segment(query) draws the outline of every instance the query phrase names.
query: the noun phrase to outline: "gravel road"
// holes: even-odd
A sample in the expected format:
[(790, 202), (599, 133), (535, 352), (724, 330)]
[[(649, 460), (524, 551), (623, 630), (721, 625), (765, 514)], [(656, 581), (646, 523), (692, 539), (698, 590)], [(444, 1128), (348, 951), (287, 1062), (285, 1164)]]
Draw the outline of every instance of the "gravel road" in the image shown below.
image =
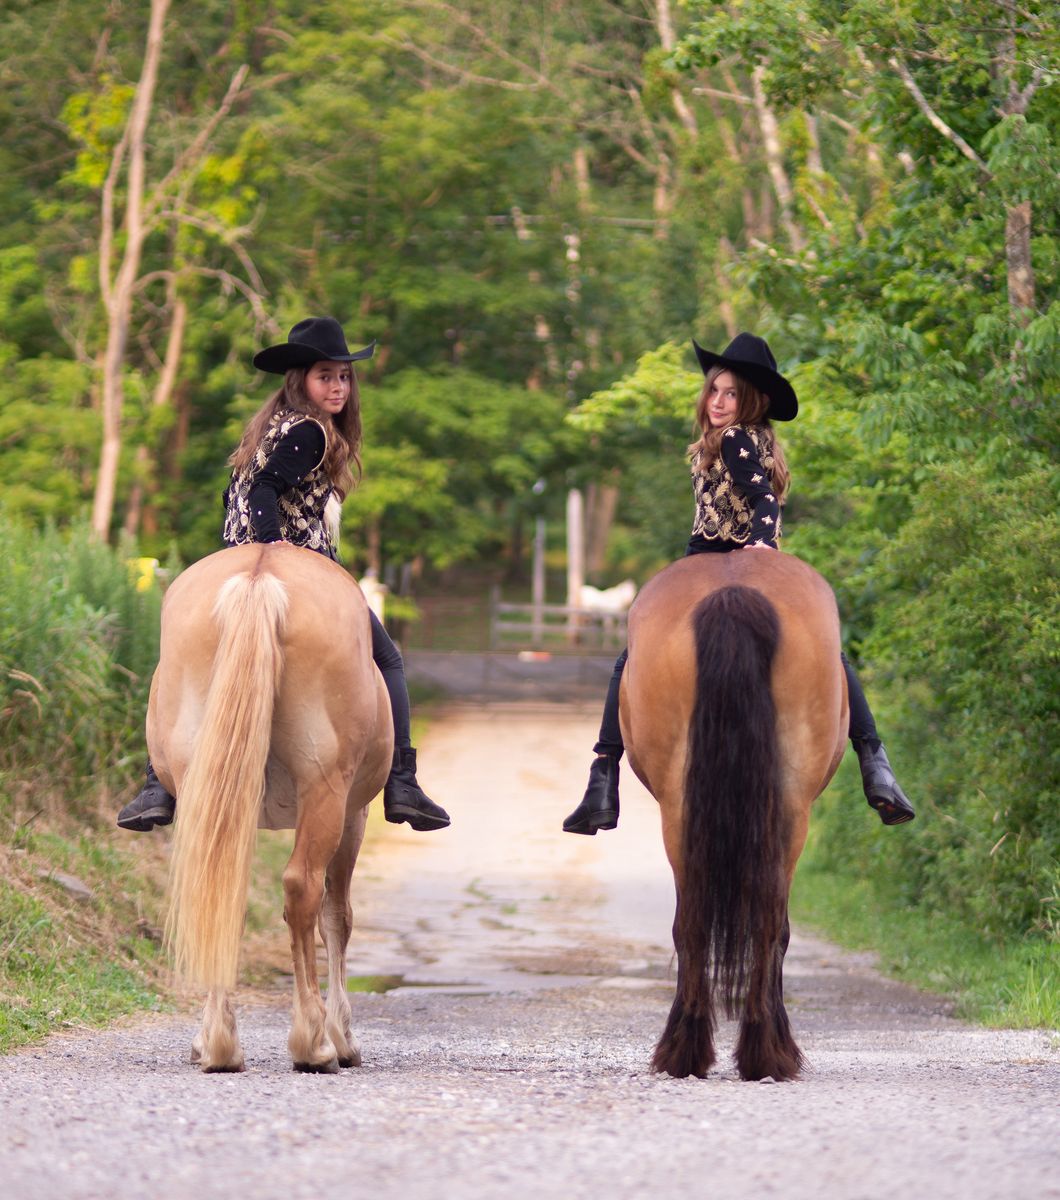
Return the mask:
[[(840, 1200), (1060, 1197), (1060, 1039), (1045, 1033), (983, 1030), (952, 1020), (941, 1001), (876, 976), (869, 960), (795, 933), (785, 978), (793, 1026), (811, 1068), (796, 1084), (741, 1083), (728, 1060), (733, 1030), (723, 1025), (720, 1068), (705, 1081), (653, 1077), (647, 1066), (672, 996), (671, 879), (662, 854), (654, 804), (626, 772), (620, 829), (589, 839), (561, 834), (559, 823), (581, 794), (597, 713), (591, 710), (525, 705), (443, 711), (420, 748), (421, 780), (454, 816), (451, 830), (429, 836), (375, 822), (353, 884), (357, 930), (350, 954), (350, 975), (392, 976), (392, 990), (352, 998), (365, 1066), (333, 1076), (295, 1075), (286, 1056), (287, 996), (251, 995), (239, 1006), (247, 1073), (204, 1077), (186, 1061), (195, 1021), (189, 1017), (154, 1017), (103, 1032), (73, 1032), (0, 1060), (0, 1196), (12, 1200), (251, 1197), (257, 1200), (370, 1196), (375, 1200), (489, 1200), (772, 1196)], [(881, 831), (880, 837), (916, 836), (913, 828)]]

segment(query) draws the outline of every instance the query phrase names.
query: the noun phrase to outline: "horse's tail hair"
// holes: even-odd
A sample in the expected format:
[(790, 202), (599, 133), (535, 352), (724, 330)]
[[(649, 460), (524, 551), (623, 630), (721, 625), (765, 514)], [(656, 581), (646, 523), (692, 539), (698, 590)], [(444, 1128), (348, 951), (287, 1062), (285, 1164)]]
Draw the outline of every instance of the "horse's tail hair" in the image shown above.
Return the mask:
[(731, 1017), (746, 993), (750, 1020), (767, 1020), (771, 1014), (756, 1010), (773, 1004), (771, 990), (760, 986), (785, 925), (787, 908), (786, 849), (788, 838), (784, 819), (775, 708), (771, 691), (771, 670), (781, 631), (774, 606), (760, 592), (737, 585), (717, 590), (699, 604), (693, 615), (697, 660), (696, 704), (689, 732), (688, 763), (685, 782), (683, 868), (675, 930), (687, 970), (682, 972), (686, 1009), (694, 1012), (701, 1007), (706, 974)]
[(180, 785), (170, 871), (170, 904), (165, 933), (179, 976), (207, 987), (232, 987), (235, 983), (258, 816), (263, 798), (275, 700), (283, 669), (283, 636), (289, 600), (283, 582), (268, 573), (243, 573), (228, 578), (219, 592), (212, 612), (219, 628), (219, 640), (205, 705), (187, 771)]

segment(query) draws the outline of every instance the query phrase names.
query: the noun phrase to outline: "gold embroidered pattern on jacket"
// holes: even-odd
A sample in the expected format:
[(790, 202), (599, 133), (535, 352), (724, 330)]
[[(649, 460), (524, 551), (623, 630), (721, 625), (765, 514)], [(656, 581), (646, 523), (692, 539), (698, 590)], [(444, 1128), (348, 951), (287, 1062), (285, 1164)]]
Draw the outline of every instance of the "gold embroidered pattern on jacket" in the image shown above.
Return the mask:
[[(701, 536), (709, 541), (720, 540), (743, 544), (749, 540), (752, 521), (752, 508), (746, 499), (735, 490), (733, 478), (720, 454), (705, 473), (698, 472), (700, 457), (698, 451), (691, 461), (692, 481), (696, 504), (691, 536)], [(767, 473), (773, 469), (774, 460), (756, 429), (741, 425), (733, 425), (730, 429), (743, 431), (754, 444), (761, 462)], [(781, 535), (781, 522), (778, 514), (773, 538), (779, 539)]]
[[(299, 483), (279, 496), (277, 506), (281, 535), (284, 541), (330, 555), (331, 540), (324, 517), (324, 510), (333, 489), (322, 463), (308, 473)], [(315, 419), (295, 410), (282, 409), (272, 417), (269, 427), (249, 464), (230, 482), (223, 538), (226, 544), (242, 544), (254, 541), (249, 500), (249, 495), (255, 475), (263, 469), (278, 443), (291, 429), (310, 421), (324, 429)]]

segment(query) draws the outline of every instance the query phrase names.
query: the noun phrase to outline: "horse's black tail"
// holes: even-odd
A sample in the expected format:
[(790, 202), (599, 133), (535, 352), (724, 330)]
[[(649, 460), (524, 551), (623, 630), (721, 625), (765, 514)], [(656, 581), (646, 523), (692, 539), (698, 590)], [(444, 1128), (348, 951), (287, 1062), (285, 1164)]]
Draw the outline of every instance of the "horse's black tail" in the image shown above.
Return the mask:
[(675, 931), (688, 968), (682, 981), (690, 1000), (709, 978), (730, 1016), (746, 996), (745, 1020), (770, 1022), (774, 990), (768, 983), (776, 949), (786, 923), (787, 889), (785, 861), (788, 838), (783, 810), (775, 709), (771, 689), (771, 670), (781, 631), (776, 611), (765, 595), (743, 586), (731, 586), (713, 593), (698, 606), (693, 616), (698, 667), (695, 710), (689, 733), (689, 750), (685, 789), (683, 870)]
[(777, 724), (769, 682), (780, 633), (778, 614), (764, 595), (749, 588), (730, 586), (708, 596), (694, 612), (697, 671), (695, 711), (689, 729), (688, 772), (685, 776), (683, 877), (677, 916), (678, 953), (684, 953), (688, 968), (682, 981), (690, 1001), (708, 978), (731, 1017), (745, 997), (745, 1020), (771, 1021), (772, 989), (765, 985), (786, 920), (787, 884), (785, 873), (786, 832), (781, 795)]
[(683, 810), (683, 843), (674, 931), (678, 962), (677, 995), (653, 1060), (653, 1069), (677, 1076), (704, 1075), (714, 1061), (713, 1031), (715, 995), (719, 995), (730, 1017), (744, 1000), (741, 1037), (736, 1060), (743, 1078), (790, 1077), (798, 1072), (799, 1053), (790, 1037), (780, 987), (787, 907), (785, 860), (788, 833), (784, 816), (771, 669), (781, 633), (776, 611), (764, 595), (747, 587), (729, 586), (711, 594), (693, 612), (697, 672), (694, 710), (690, 724)]

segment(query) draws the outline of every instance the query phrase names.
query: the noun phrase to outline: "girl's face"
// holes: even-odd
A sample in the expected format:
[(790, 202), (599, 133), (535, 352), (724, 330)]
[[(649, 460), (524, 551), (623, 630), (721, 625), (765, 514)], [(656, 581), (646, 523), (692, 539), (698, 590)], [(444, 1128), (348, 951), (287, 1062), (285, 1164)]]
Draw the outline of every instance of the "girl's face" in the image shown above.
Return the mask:
[(716, 376), (711, 383), (706, 405), (707, 417), (711, 428), (722, 428), (732, 424), (736, 417), (738, 404), (735, 378), (731, 372), (723, 371)]
[(352, 368), (349, 363), (329, 361), (321, 361), (312, 365), (306, 373), (305, 382), (306, 395), (312, 407), (322, 416), (334, 416), (341, 412), (349, 400), (351, 393)]

